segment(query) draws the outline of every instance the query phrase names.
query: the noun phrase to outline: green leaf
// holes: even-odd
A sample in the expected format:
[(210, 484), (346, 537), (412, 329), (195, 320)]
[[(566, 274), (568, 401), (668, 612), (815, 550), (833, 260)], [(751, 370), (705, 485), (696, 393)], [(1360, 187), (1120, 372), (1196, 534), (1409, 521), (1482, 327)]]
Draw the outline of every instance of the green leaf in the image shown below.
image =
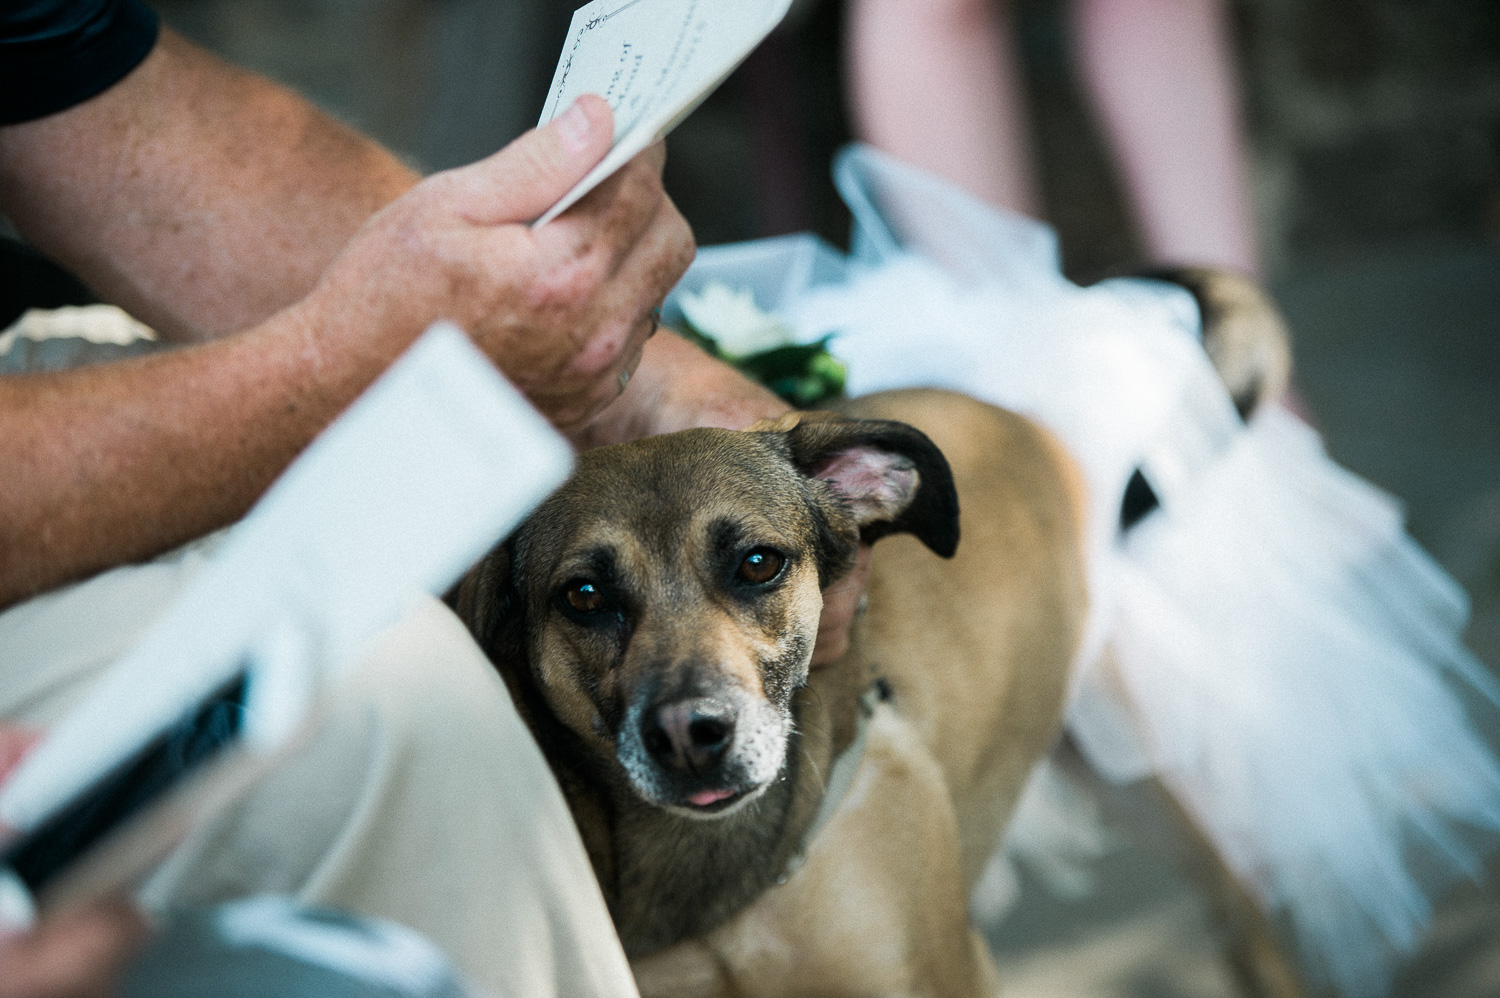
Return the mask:
[(738, 359), (737, 366), (747, 375), (759, 381), (790, 404), (802, 408), (813, 407), (841, 394), (846, 380), (846, 367), (826, 349), (830, 336), (813, 343), (781, 347)]
[(680, 330), (684, 337), (715, 357), (730, 363), (748, 377), (762, 384), (789, 404), (799, 408), (813, 408), (841, 395), (844, 389), (847, 373), (845, 365), (828, 351), (827, 345), (833, 337), (832, 333), (813, 343), (788, 345), (740, 357), (726, 354), (712, 337), (706, 335), (684, 318)]

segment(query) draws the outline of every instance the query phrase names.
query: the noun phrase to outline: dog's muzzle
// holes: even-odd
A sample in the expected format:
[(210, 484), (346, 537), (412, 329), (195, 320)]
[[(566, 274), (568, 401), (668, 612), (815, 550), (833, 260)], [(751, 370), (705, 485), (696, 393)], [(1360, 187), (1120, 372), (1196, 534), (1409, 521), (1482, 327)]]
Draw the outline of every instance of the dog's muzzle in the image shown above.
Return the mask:
[(641, 733), (642, 742), (653, 760), (665, 769), (676, 774), (711, 777), (721, 764), (734, 736), (736, 713), (732, 706), (711, 698), (696, 698), (669, 703), (646, 712)]
[(781, 771), (790, 722), (765, 700), (737, 697), (732, 690), (723, 695), (691, 696), (651, 702), (635, 711), (620, 733), (618, 756), (638, 793), (650, 802), (697, 817), (713, 817), (727, 812), (756, 795)]

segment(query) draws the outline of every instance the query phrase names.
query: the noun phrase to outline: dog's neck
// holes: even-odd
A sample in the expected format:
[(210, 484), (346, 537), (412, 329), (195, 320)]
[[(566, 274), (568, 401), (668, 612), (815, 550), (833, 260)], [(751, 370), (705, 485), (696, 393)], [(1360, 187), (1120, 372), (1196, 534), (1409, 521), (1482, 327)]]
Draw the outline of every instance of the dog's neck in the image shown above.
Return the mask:
[(601, 757), (548, 710), (527, 669), (501, 669), (522, 713), (540, 743), (569, 804), (628, 957), (644, 957), (685, 939), (702, 935), (731, 918), (777, 882), (798, 859), (822, 801), (835, 758), (854, 740), (860, 710), (859, 693), (870, 684), (864, 669), (852, 657), (815, 671), (793, 698), (793, 727), (781, 776), (757, 798), (726, 817), (706, 820), (680, 816), (643, 802), (633, 791), (616, 762)]

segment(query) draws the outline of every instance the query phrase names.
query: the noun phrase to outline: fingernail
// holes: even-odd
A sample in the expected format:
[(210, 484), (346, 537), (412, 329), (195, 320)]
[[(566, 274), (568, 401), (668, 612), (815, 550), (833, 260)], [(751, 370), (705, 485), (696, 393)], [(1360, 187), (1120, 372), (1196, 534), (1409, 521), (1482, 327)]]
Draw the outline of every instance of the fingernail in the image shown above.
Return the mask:
[(558, 119), (558, 130), (565, 147), (571, 152), (579, 154), (588, 148), (592, 127), (591, 120), (576, 100), (571, 107)]

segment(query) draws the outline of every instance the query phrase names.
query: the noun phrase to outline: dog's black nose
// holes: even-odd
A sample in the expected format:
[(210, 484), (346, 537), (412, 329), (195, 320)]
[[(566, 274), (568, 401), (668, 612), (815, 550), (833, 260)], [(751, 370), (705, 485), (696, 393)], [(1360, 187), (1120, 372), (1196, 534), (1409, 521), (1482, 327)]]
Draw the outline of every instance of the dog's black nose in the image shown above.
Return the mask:
[(673, 772), (703, 774), (709, 772), (719, 764), (733, 738), (735, 719), (733, 710), (721, 702), (706, 698), (695, 698), (666, 704), (648, 712), (643, 724), (642, 736), (647, 752), (664, 767)]

